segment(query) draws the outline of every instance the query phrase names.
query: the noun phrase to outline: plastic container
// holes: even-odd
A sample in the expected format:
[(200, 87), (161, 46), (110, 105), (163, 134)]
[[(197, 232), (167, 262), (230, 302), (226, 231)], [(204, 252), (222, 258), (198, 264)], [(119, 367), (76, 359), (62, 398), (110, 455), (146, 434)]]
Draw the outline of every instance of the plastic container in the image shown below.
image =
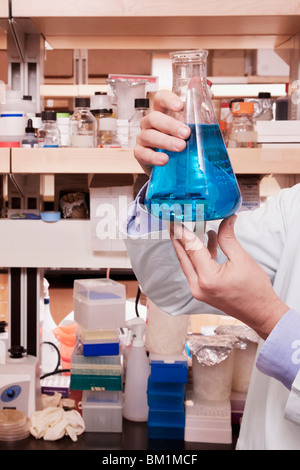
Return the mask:
[(102, 375), (111, 376), (109, 375), (120, 376), (123, 372), (123, 363), (121, 355), (95, 356), (88, 357), (83, 355), (83, 345), (80, 343), (76, 345), (76, 346), (72, 354), (71, 359), (71, 373), (82, 375)]
[(76, 331), (77, 327), (76, 323), (72, 322), (68, 324), (62, 324), (53, 330), (54, 337), (60, 342), (59, 347), (61, 359), (61, 364), (63, 369), (70, 369), (71, 363), (71, 358), (74, 348), (76, 344)]
[(18, 441), (27, 438), (30, 434), (30, 423), (29, 419), (22, 411), (14, 409), (2, 409), (0, 412), (0, 441)]
[(110, 279), (103, 279), (74, 280), (74, 318), (77, 323), (88, 330), (111, 329), (125, 327), (126, 299), (126, 291), (125, 286)]
[(91, 113), (92, 111), (93, 115), (95, 110), (102, 110), (106, 109), (107, 110), (111, 110), (112, 106), (113, 97), (109, 95), (105, 92), (95, 92), (95, 94), (90, 97), (90, 103)]
[(119, 355), (119, 343), (120, 343), (118, 331), (117, 329), (110, 330), (84, 330), (80, 331), (79, 337), (83, 347), (83, 352), (84, 356), (102, 356)]
[(253, 119), (254, 109), (254, 102), (239, 102), (235, 101), (231, 103), (231, 111), (233, 115), (233, 118), (229, 126), (228, 133), (228, 148), (253, 148), (257, 146), (257, 135)]
[(75, 374), (71, 374), (70, 389), (75, 390), (103, 391), (121, 391), (123, 383), (122, 382), (122, 375), (115, 376), (109, 375), (101, 375)]
[(148, 380), (148, 386), (147, 390), (148, 404), (149, 408), (164, 409), (183, 409), (184, 405), (185, 397), (186, 385), (181, 383), (155, 382), (151, 381), (151, 375)]
[(56, 116), (56, 111), (42, 111), (41, 116), (42, 122), (42, 126), (38, 130), (38, 135), (39, 147), (49, 148), (56, 148), (60, 146), (60, 133), (57, 125)]
[(167, 439), (182, 440), (184, 439), (185, 417), (185, 413), (182, 411), (170, 411), (157, 409), (149, 409), (148, 426), (148, 437), (151, 439)]
[(185, 315), (172, 316), (172, 315), (166, 313), (160, 309), (149, 299), (147, 299), (147, 312), (146, 335), (145, 342), (146, 348), (150, 353), (164, 355), (179, 355), (183, 353), (189, 324), (189, 316)]
[(146, 85), (149, 81), (142, 79), (134, 79), (132, 80), (124, 78), (108, 78), (107, 81), (111, 88), (113, 93), (113, 100), (117, 106), (117, 118), (121, 120), (129, 120), (133, 113), (134, 109), (134, 100), (137, 98), (145, 98), (146, 94)]
[(76, 97), (75, 100), (75, 108), (73, 113), (70, 118), (70, 141), (72, 147), (89, 148), (96, 147), (97, 133), (97, 122), (94, 116), (90, 111), (90, 98), (82, 97)]
[(178, 383), (187, 383), (188, 373), (188, 362), (186, 357), (182, 355), (176, 356), (167, 356), (152, 354), (150, 354), (151, 378), (151, 382)]
[(122, 409), (123, 403), (122, 392), (97, 392), (83, 391), (82, 396), (82, 401), (81, 405), (82, 411), (82, 416), (85, 423), (85, 432), (97, 432), (118, 433), (122, 432), (123, 422)]
[(144, 320), (140, 318), (135, 318), (128, 321), (127, 326), (133, 333), (133, 339), (127, 362), (126, 377), (124, 396), (123, 416), (127, 419), (133, 421), (142, 422), (147, 421), (148, 417), (147, 390), (148, 378), (150, 374), (149, 360), (146, 354), (143, 337), (144, 336), (145, 324)]
[(0, 141), (5, 142), (10, 142), (21, 141), (24, 135), (24, 131), (27, 123), (26, 110), (26, 105), (23, 100), (23, 96), (20, 91), (10, 90), (6, 90), (5, 97), (5, 102), (0, 104)]
[(134, 148), (136, 143), (136, 138), (140, 131), (140, 122), (143, 117), (149, 112), (149, 99), (145, 99), (139, 98), (141, 99), (135, 99), (135, 103), (134, 107), (135, 109), (133, 115), (130, 117), (128, 125), (129, 126), (128, 147), (130, 148)]

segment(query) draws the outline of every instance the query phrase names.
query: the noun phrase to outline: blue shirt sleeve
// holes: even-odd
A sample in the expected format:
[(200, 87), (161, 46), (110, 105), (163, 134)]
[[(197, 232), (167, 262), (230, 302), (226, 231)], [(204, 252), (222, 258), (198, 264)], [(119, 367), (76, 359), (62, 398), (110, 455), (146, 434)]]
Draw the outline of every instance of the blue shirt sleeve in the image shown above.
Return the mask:
[(256, 362), (256, 366), (261, 372), (282, 382), (286, 388), (290, 390), (293, 382), (300, 369), (300, 313), (290, 309), (277, 324), (269, 336), (261, 349)]

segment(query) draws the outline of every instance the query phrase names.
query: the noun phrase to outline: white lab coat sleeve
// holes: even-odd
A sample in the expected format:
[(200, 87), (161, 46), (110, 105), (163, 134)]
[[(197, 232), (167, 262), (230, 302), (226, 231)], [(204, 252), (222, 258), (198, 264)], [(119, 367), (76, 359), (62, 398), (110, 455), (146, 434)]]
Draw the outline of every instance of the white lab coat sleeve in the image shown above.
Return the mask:
[[(135, 202), (131, 207), (131, 211), (125, 220), (120, 221), (119, 227), (124, 239), (133, 269), (143, 292), (161, 309), (172, 314), (223, 313), (197, 300), (192, 297), (187, 280), (182, 270), (168, 233), (167, 226), (163, 223), (161, 227), (156, 217), (151, 217), (143, 206), (143, 189)], [(276, 271), (283, 245), (284, 229), (282, 210), (282, 195), (271, 200), (269, 204), (257, 210), (239, 213), (235, 226), (236, 236), (244, 248), (266, 271), (272, 280)], [(223, 263), (227, 259), (219, 249), (218, 262)], [(211, 228), (209, 223), (207, 229)]]
[(288, 398), (285, 409), (285, 414), (284, 412), (285, 419), (286, 419), (296, 424), (300, 425), (300, 371), (299, 371), (292, 385), (291, 391)]

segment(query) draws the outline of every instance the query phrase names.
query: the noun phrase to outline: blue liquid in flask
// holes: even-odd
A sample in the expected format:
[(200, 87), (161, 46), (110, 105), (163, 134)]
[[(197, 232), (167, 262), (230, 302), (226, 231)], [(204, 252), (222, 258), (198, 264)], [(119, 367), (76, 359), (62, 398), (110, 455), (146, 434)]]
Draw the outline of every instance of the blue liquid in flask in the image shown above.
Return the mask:
[(187, 140), (185, 149), (181, 152), (163, 152), (168, 154), (169, 160), (165, 166), (154, 166), (150, 179), (145, 200), (146, 209), (156, 217), (173, 221), (204, 221), (227, 218), (237, 212), (241, 204), (241, 195), (218, 124), (191, 124), (191, 135)]

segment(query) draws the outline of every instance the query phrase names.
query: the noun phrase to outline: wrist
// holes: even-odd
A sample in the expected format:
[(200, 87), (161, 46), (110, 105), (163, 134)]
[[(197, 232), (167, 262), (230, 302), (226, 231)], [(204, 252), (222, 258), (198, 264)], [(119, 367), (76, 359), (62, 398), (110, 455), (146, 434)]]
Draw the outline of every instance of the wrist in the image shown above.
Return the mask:
[(265, 306), (264, 313), (264, 321), (261, 326), (257, 332), (261, 337), (262, 339), (266, 340), (270, 334), (277, 324), (281, 319), (287, 312), (289, 308), (280, 298), (276, 296), (271, 302), (269, 300), (267, 306)]

